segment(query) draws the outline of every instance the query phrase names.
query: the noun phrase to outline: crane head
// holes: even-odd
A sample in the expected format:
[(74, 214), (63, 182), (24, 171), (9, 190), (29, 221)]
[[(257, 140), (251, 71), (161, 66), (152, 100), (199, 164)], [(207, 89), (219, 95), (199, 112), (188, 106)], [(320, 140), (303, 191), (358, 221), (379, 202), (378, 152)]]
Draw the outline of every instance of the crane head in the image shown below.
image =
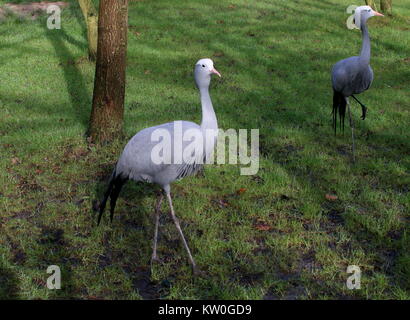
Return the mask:
[(369, 6), (360, 6), (355, 9), (354, 20), (354, 24), (360, 29), (361, 24), (362, 22), (366, 22), (370, 17), (377, 16), (384, 16), (384, 15), (374, 10)]
[(205, 86), (209, 86), (210, 82), (211, 74), (215, 74), (221, 77), (221, 75), (214, 67), (213, 61), (211, 59), (205, 58), (206, 59), (201, 59), (196, 63), (194, 73), (195, 81), (197, 85), (198, 89)]

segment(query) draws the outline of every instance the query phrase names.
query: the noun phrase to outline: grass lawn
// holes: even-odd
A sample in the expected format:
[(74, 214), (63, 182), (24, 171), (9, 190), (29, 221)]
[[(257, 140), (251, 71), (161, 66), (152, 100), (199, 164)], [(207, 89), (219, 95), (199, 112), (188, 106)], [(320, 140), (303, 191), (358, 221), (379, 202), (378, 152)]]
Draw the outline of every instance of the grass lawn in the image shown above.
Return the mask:
[[(329, 69), (339, 60), (359, 53), (361, 44), (360, 31), (346, 29), (346, 7), (351, 4), (361, 5), (363, 1), (341, 0), (314, 1), (258, 0), (146, 1), (130, 1), (127, 79), (125, 110), (125, 139), (102, 147), (89, 144), (85, 137), (92, 100), (94, 65), (87, 60), (85, 25), (76, 1), (62, 13), (62, 30), (47, 30), (45, 16), (33, 21), (11, 17), (0, 24), (0, 298), (35, 299), (67, 298), (86, 299), (400, 299), (410, 299), (410, 242), (409, 238), (410, 186), (410, 36), (410, 1), (394, 0), (395, 18), (372, 18), (369, 22), (372, 45), (372, 67), (376, 76), (371, 89), (359, 97), (368, 107), (368, 118), (360, 121), (361, 107), (352, 101), (356, 130), (356, 165), (351, 162), (350, 127), (335, 136), (331, 127), (332, 92)], [(196, 60), (211, 57), (223, 78), (213, 78), (211, 93), (219, 125), (223, 129), (258, 128), (260, 132), (260, 170), (255, 176), (241, 176), (236, 165), (215, 165), (206, 167), (203, 176), (186, 178), (173, 185), (174, 206), (195, 259), (206, 275), (194, 279), (167, 206), (163, 205), (158, 254), (163, 263), (156, 265), (150, 279), (149, 272), (156, 186), (128, 183), (119, 198), (113, 224), (109, 224), (108, 213), (98, 228), (91, 203), (101, 196), (112, 168), (127, 140), (142, 128), (178, 119), (200, 122), (201, 110), (192, 72)], [(59, 265), (62, 272), (62, 290), (48, 290), (46, 286), (48, 265)], [(346, 286), (348, 265), (358, 265), (362, 270), (361, 290), (349, 290)]]

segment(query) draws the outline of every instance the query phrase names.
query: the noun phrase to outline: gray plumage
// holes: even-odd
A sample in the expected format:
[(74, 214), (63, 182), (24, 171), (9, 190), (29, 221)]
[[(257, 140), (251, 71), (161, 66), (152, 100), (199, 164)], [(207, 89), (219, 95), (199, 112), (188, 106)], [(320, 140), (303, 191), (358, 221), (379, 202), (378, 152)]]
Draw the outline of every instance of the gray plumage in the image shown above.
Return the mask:
[[(183, 177), (180, 173), (184, 168), (189, 167), (193, 168), (188, 170), (194, 173), (195, 163), (190, 163), (174, 164), (174, 155), (172, 151), (171, 156), (171, 164), (157, 164), (151, 161), (151, 154), (152, 150), (159, 141), (152, 141), (151, 136), (155, 130), (162, 129), (166, 130), (170, 133), (171, 141), (171, 151), (174, 147), (174, 131), (175, 121), (157, 126), (144, 129), (137, 133), (126, 145), (116, 165), (116, 173), (135, 181), (141, 181), (159, 184), (160, 186), (165, 187), (174, 181)], [(182, 127), (182, 132), (186, 132), (187, 130), (192, 128), (200, 130), (200, 126), (194, 123), (185, 121), (181, 121)], [(184, 141), (182, 145), (184, 149), (189, 143)]]
[(355, 56), (340, 61), (335, 65), (332, 71), (332, 85), (334, 90), (341, 93), (344, 97), (348, 97), (354, 94), (359, 94), (365, 91), (370, 87), (373, 80), (373, 73), (372, 69), (369, 64), (365, 63), (360, 56)]
[[(111, 175), (108, 188), (101, 202), (98, 220), (99, 225), (108, 197), (111, 197), (111, 222), (113, 217), (116, 201), (123, 185), (127, 180), (141, 181), (158, 184), (165, 192), (170, 205), (172, 217), (179, 232), (193, 268), (195, 272), (196, 266), (174, 212), (170, 192), (170, 184), (174, 181), (195, 173), (201, 168), (214, 149), (218, 127), (216, 117), (209, 93), (211, 74), (221, 75), (214, 68), (212, 60), (208, 59), (201, 59), (196, 63), (194, 73), (195, 81), (200, 94), (202, 109), (202, 120), (201, 125), (187, 121), (175, 121), (144, 129), (138, 132), (126, 145)], [(152, 261), (157, 259), (156, 252), (159, 212), (162, 201), (161, 193), (156, 208), (155, 232)], [(162, 143), (162, 157), (171, 161), (160, 163), (153, 158), (160, 143)], [(192, 136), (190, 141), (185, 141), (181, 138), (190, 132), (200, 133), (201, 139), (195, 140)], [(183, 153), (189, 146), (196, 147), (197, 154), (193, 151), (190, 153), (191, 157), (184, 157)], [(207, 139), (209, 130), (214, 132), (214, 137)], [(167, 133), (170, 140), (165, 139), (162, 133)]]

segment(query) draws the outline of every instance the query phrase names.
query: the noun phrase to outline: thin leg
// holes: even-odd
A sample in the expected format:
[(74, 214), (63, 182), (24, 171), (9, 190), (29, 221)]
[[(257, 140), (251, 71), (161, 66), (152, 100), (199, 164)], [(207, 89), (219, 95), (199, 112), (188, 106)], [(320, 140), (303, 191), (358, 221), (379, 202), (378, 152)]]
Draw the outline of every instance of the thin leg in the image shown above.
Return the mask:
[(362, 115), (361, 119), (364, 120), (365, 120), (366, 116), (367, 110), (366, 106), (359, 101), (353, 94), (352, 96), (360, 105), (362, 109)]
[(158, 232), (159, 218), (161, 206), (163, 198), (163, 193), (161, 192), (162, 193), (158, 196), (157, 203), (155, 209), (155, 227), (153, 243), (153, 250), (151, 262), (151, 266), (153, 261), (157, 261), (158, 260), (157, 255), (157, 244)]
[(191, 263), (193, 269), (194, 275), (197, 271), (197, 269), (196, 264), (193, 258), (190, 250), (188, 246), (184, 236), (178, 220), (176, 216), (173, 208), (171, 196), (169, 191), (166, 191), (169, 204), (170, 205), (171, 213), (172, 218), (179, 233), (184, 246), (188, 254), (190, 263)]
[(367, 111), (367, 107), (366, 109), (365, 105), (361, 105), (362, 111), (362, 115), (361, 119), (364, 120), (365, 120)]
[(348, 100), (347, 101), (348, 112), (349, 114), (349, 119), (352, 132), (352, 148), (353, 158), (353, 162), (355, 162), (355, 147), (354, 130), (354, 122), (352, 116), (351, 117), (350, 104)]

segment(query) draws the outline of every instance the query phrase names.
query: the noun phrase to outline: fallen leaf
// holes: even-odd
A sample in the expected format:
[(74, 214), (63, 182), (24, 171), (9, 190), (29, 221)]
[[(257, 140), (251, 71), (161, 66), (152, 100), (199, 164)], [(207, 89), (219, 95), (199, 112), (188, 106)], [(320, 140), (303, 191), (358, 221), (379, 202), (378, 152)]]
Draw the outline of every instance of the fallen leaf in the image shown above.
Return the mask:
[(14, 156), (11, 160), (11, 163), (14, 165), (22, 163), (21, 162), (19, 158), (15, 157)]
[(259, 230), (260, 231), (267, 231), (273, 228), (263, 219), (257, 219), (254, 225), (255, 229)]
[(326, 194), (325, 197), (327, 200), (334, 201), (338, 199), (338, 197), (336, 195)]
[(254, 226), (256, 227), (255, 228), (260, 231), (268, 231), (272, 229), (271, 226), (270, 226), (266, 224), (258, 224)]
[(237, 194), (241, 194), (247, 191), (247, 189), (245, 188), (241, 188), (236, 191)]

